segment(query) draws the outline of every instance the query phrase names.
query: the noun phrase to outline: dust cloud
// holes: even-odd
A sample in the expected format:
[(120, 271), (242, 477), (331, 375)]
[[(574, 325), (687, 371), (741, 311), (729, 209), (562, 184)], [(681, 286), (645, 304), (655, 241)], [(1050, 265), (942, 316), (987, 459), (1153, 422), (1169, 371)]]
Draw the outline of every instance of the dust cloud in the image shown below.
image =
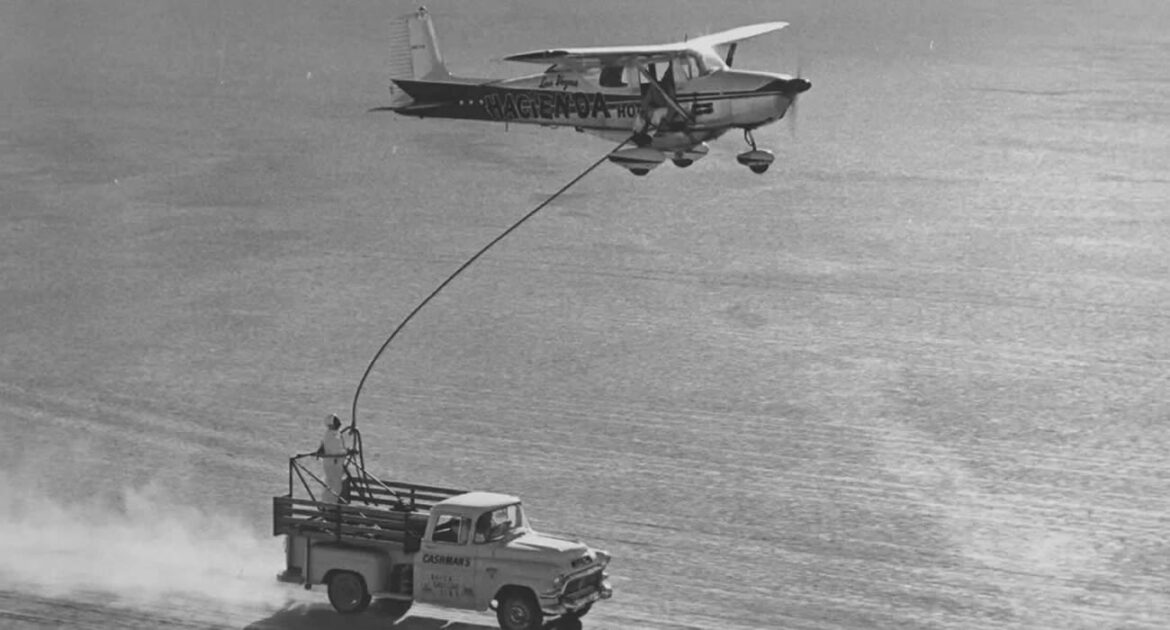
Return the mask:
[(85, 593), (107, 594), (122, 605), (157, 605), (177, 599), (209, 600), (221, 607), (284, 607), (293, 592), (273, 579), (283, 557), (281, 540), (261, 534), (242, 519), (182, 504), (157, 483), (75, 502), (58, 501), (23, 474), (0, 471), (0, 588), (51, 597)]

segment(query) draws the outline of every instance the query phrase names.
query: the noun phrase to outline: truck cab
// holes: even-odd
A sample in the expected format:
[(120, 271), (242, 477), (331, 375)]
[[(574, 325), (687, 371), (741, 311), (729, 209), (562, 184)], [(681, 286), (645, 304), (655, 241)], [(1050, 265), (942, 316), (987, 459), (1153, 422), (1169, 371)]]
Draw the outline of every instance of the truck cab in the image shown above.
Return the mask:
[(515, 618), (529, 616), (533, 613), (515, 599), (526, 599), (544, 615), (579, 614), (597, 600), (611, 594), (604, 570), (610, 555), (576, 541), (537, 532), (529, 524), (519, 497), (487, 492), (469, 492), (441, 502), (433, 508), (427, 533), (422, 542), (415, 570), (416, 599), (425, 603), (480, 610), (494, 606)]
[[(286, 537), (286, 567), (277, 579), (310, 588), (323, 584), (336, 611), (352, 614), (366, 609), (373, 598), (383, 599), (378, 608), (403, 616), (414, 601), (436, 606), (473, 610), (495, 610), (502, 630), (536, 630), (550, 617), (580, 618), (598, 601), (613, 595), (605, 571), (611, 556), (576, 540), (537, 532), (529, 522), (519, 497), (491, 492), (472, 492), (397, 482), (382, 482), (359, 470), (351, 478), (340, 504), (293, 496), (291, 471), (289, 495), (274, 497), (274, 534)], [(289, 466), (299, 465), (294, 457)]]

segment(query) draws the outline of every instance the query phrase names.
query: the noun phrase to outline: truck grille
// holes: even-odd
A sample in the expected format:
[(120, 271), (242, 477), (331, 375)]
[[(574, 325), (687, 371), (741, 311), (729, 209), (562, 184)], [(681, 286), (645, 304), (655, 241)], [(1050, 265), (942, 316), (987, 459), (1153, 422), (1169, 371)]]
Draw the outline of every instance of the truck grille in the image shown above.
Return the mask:
[(564, 591), (566, 596), (573, 596), (581, 592), (589, 589), (600, 588), (602, 581), (602, 571), (596, 571), (591, 574), (576, 578), (568, 582)]

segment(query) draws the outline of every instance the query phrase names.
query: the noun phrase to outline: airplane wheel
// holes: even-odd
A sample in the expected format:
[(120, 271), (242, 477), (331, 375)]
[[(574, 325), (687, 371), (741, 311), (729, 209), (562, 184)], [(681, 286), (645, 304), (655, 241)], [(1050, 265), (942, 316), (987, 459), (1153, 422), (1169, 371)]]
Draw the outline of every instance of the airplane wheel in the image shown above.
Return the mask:
[(649, 169), (636, 168), (629, 169), (631, 173), (637, 176), (645, 176), (650, 172)]
[(687, 167), (693, 164), (694, 160), (683, 158), (678, 158), (672, 160), (675, 165), (681, 168)]
[(757, 174), (761, 174), (768, 170), (770, 165), (766, 164), (760, 164), (758, 165), (753, 165), (749, 166), (750, 170)]
[(356, 573), (343, 570), (332, 575), (328, 582), (328, 594), (330, 602), (337, 611), (344, 614), (357, 613), (364, 611), (370, 603), (371, 597), (368, 591), (363, 577)]

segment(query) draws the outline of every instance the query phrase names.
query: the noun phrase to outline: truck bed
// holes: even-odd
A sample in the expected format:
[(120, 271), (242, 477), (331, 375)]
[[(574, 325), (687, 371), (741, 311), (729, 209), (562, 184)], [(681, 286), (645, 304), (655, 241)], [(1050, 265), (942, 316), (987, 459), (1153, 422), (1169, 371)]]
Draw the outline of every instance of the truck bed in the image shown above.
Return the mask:
[(290, 495), (273, 497), (273, 534), (301, 536), (314, 541), (327, 541), (363, 546), (395, 546), (411, 552), (417, 550), (432, 507), (438, 502), (465, 493), (461, 490), (395, 482), (353, 484), (349, 493), (351, 504), (338, 504), (295, 498)]

